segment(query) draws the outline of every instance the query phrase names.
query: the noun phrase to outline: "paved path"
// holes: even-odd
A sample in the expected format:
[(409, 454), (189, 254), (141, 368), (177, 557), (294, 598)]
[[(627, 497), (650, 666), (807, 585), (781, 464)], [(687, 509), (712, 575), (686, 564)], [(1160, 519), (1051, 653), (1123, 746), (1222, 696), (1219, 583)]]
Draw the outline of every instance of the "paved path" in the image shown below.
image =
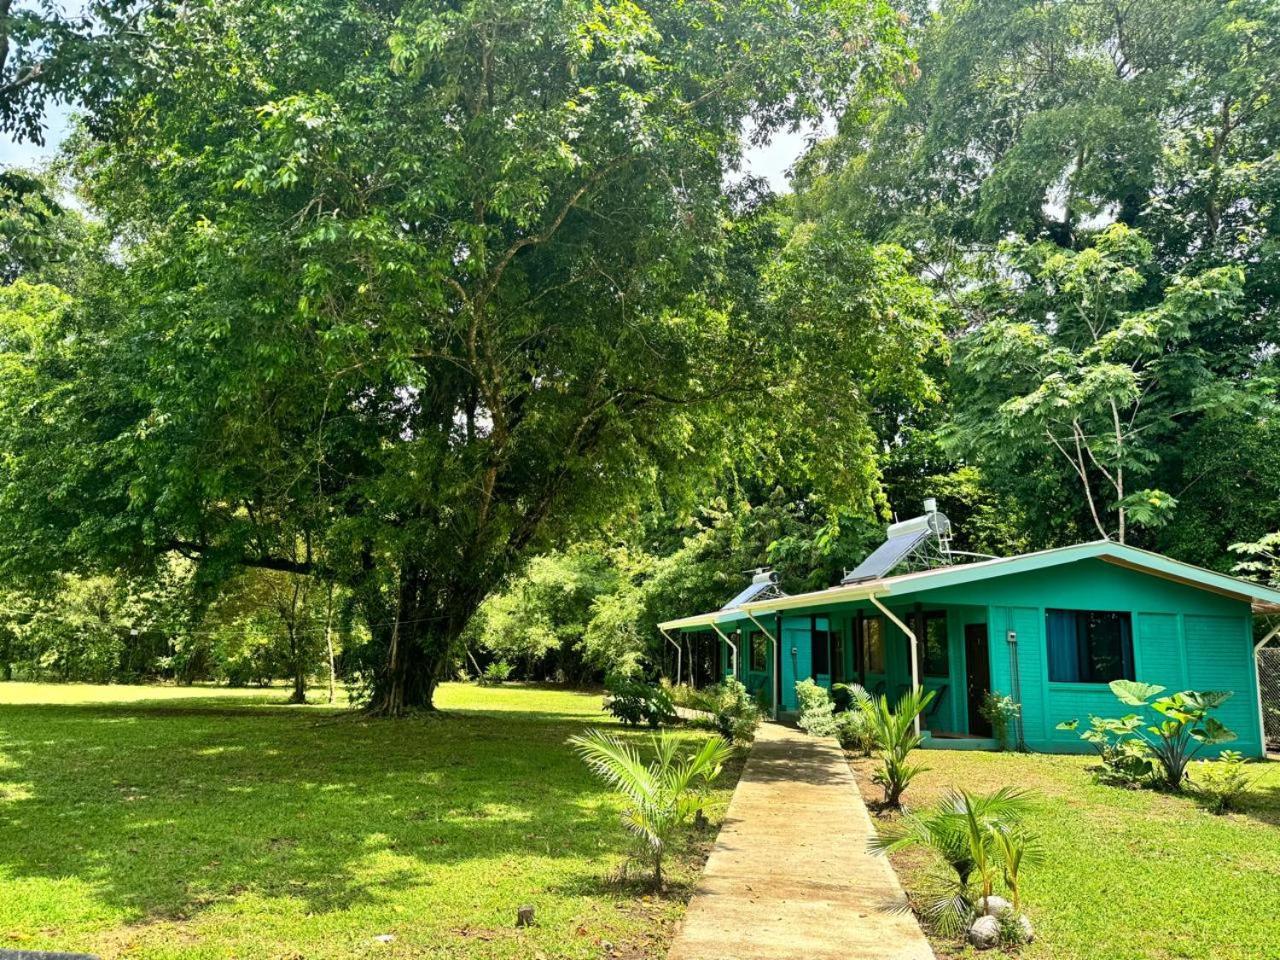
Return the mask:
[(934, 956), (887, 861), (866, 853), (871, 821), (846, 761), (835, 740), (815, 738), (776, 723), (761, 727), (718, 838), (668, 956), (670, 960), (850, 960), (933, 960)]

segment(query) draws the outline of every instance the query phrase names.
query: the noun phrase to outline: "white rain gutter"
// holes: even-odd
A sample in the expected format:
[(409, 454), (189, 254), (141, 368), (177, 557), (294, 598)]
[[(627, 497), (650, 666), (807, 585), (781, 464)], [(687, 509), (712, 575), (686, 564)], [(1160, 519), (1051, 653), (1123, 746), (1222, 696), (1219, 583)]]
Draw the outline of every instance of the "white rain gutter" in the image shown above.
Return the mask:
[(724, 632), (720, 630), (717, 624), (712, 621), (709, 625), (719, 636), (733, 650), (733, 663), (732, 674), (735, 680), (737, 679), (738, 667), (738, 650), (737, 646)]
[(676, 686), (680, 684), (682, 661), (682, 654), (683, 650), (682, 646), (678, 643), (668, 634), (666, 630), (659, 626), (659, 630), (667, 641), (677, 648), (677, 653)]
[[(917, 691), (920, 687), (918, 659), (918, 639), (915, 634), (908, 626), (883, 604), (875, 594), (869, 594), (868, 598), (874, 606), (901, 630), (910, 639), (911, 665), (911, 674), (913, 689)], [(921, 735), (921, 723), (919, 713), (914, 717), (914, 728), (917, 735)]]
[(1264, 708), (1261, 689), (1261, 679), (1259, 669), (1258, 656), (1263, 646), (1278, 635), (1280, 635), (1280, 625), (1277, 625), (1256, 644), (1254, 650), (1255, 684), (1259, 712), (1260, 734), (1261, 738), (1260, 742), (1264, 757), (1267, 751), (1267, 743)]
[[(770, 673), (772, 678), (774, 673), (780, 671), (781, 665), (778, 653), (778, 639), (757, 620), (754, 615), (748, 612), (747, 616), (756, 627), (771, 641), (773, 648), (773, 669)], [(772, 704), (772, 719), (776, 720), (778, 716), (778, 704), (779, 680), (774, 676), (773, 690), (769, 691)]]

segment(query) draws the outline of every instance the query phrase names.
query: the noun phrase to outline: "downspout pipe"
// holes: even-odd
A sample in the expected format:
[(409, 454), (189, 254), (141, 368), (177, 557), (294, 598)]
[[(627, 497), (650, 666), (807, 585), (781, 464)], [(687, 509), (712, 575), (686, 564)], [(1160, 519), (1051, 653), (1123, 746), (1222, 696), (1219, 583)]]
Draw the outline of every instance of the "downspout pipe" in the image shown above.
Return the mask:
[[(918, 637), (908, 626), (882, 603), (876, 595), (873, 593), (868, 595), (868, 599), (882, 614), (899, 628), (908, 638), (910, 642), (911, 677), (913, 689), (918, 690), (920, 686), (918, 654)], [(914, 730), (917, 735), (921, 735), (921, 721), (918, 712), (914, 719)]]
[[(747, 615), (753, 624), (768, 638), (772, 644), (773, 650), (773, 658), (771, 662), (774, 664), (774, 670), (780, 670), (780, 661), (778, 655), (778, 639), (758, 621), (753, 615), (748, 612)], [(778, 710), (777, 695), (771, 696), (772, 705), (772, 709), (771, 713), (772, 719), (776, 720), (778, 716)]]
[(714, 623), (709, 624), (719, 637), (729, 646), (732, 651), (732, 674), (735, 681), (738, 677), (738, 649), (736, 644)]
[(1258, 657), (1263, 646), (1280, 634), (1280, 624), (1271, 630), (1256, 644), (1254, 649), (1255, 685), (1257, 696), (1259, 712), (1260, 734), (1261, 738), (1260, 743), (1265, 758), (1267, 748), (1267, 742), (1265, 720), (1265, 709), (1262, 700), (1261, 679), (1259, 669)]
[(682, 656), (683, 650), (682, 645), (676, 642), (665, 629), (659, 627), (660, 631), (666, 640), (677, 649), (677, 659), (676, 684), (677, 686), (681, 683), (682, 663)]

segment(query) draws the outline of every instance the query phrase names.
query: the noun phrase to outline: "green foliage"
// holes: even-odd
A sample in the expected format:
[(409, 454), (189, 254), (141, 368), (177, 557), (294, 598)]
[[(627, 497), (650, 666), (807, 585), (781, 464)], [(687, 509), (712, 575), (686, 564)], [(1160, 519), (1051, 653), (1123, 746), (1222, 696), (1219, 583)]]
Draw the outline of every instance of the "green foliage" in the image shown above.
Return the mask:
[(877, 710), (875, 700), (860, 684), (836, 685), (845, 689), (850, 701), (847, 709), (837, 712), (836, 717), (837, 726), (836, 735), (843, 748), (859, 751), (864, 756), (870, 756), (879, 745), (876, 716)]
[(1239, 751), (1223, 750), (1215, 761), (1200, 761), (1194, 781), (1195, 792), (1209, 811), (1215, 814), (1222, 814), (1240, 809), (1241, 801), (1251, 788), (1255, 779), (1247, 771), (1247, 760)]
[(1132, 524), (1160, 527), (1174, 514), (1178, 500), (1157, 489), (1134, 489), (1153, 475), (1168, 435), (1188, 416), (1212, 410), (1218, 415), (1243, 416), (1265, 400), (1266, 386), (1225, 377), (1193, 359), (1196, 330), (1229, 324), (1239, 316), (1244, 288), (1241, 269), (1223, 267), (1174, 278), (1153, 294), (1149, 273), (1156, 255), (1150, 243), (1133, 230), (1117, 223), (1094, 237), (1091, 245), (1078, 252), (1061, 249), (1048, 242), (1006, 245), (1003, 252), (1021, 277), (995, 298), (1007, 319), (992, 320), (962, 342), (957, 352), (957, 387), (964, 400), (949, 431), (956, 449), (1007, 469), (1051, 454), (1068, 464), (1099, 537), (1125, 539)]
[(1009, 750), (1012, 744), (1011, 733), (1020, 714), (1020, 705), (1010, 696), (987, 691), (984, 696), (979, 711), (980, 715), (990, 723), (994, 737), (997, 741), (1001, 750)]
[(680, 755), (678, 738), (665, 731), (652, 737), (651, 743), (654, 759), (646, 765), (635, 747), (599, 730), (593, 730), (569, 739), (591, 770), (628, 801), (623, 813), (623, 824), (638, 840), (652, 865), (654, 886), (660, 888), (663, 883), (663, 862), (679, 828), (703, 808), (707, 791), (732, 753), (729, 745), (719, 737), (709, 737), (690, 755)]
[(477, 679), (479, 685), (492, 687), (501, 685), (509, 679), (513, 670), (510, 664), (503, 660), (496, 660), (488, 664)]
[[(1187, 777), (1187, 766), (1203, 746), (1229, 742), (1237, 737), (1210, 713), (1233, 695), (1230, 691), (1183, 691), (1160, 697), (1165, 687), (1127, 680), (1111, 681), (1110, 689), (1125, 705), (1148, 708), (1161, 716), (1149, 725), (1137, 714), (1129, 714), (1119, 719), (1091, 718), (1091, 727), (1080, 736), (1095, 746), (1102, 755), (1107, 776), (1132, 782), (1146, 778), (1153, 784), (1175, 792), (1181, 790)], [(1078, 720), (1058, 724), (1058, 730), (1078, 729)]]
[(924, 914), (938, 931), (951, 937), (962, 932), (1002, 882), (1017, 913), (1021, 912), (1022, 866), (1040, 863), (1044, 854), (1036, 836), (1022, 827), (1022, 820), (1032, 808), (1032, 795), (1027, 791), (1005, 786), (989, 794), (972, 794), (963, 790), (950, 790), (936, 805), (923, 812), (908, 812), (897, 822), (881, 826), (871, 841), (871, 851), (879, 856), (917, 845), (933, 851), (946, 864), (946, 872), (931, 874)]
[(877, 699), (871, 718), (871, 724), (876, 742), (879, 767), (872, 775), (872, 780), (883, 788), (885, 807), (900, 807), (902, 795), (915, 777), (926, 769), (923, 765), (913, 762), (909, 756), (920, 744), (923, 738), (915, 730), (914, 723), (916, 718), (923, 713), (935, 696), (935, 691), (917, 687), (902, 694), (896, 706), (891, 708), (886, 696), (882, 695)]
[(620, 673), (612, 673), (606, 679), (606, 709), (626, 725), (637, 726), (644, 724), (654, 728), (671, 723), (677, 718), (669, 692), (661, 684), (647, 682), (639, 677)]
[[(400, 2), (371, 6), (324, 0), (265, 6), (253, 0), (197, 0), (176, 16), (145, 6), (112, 36), (146, 54), (114, 58), (110, 96), (85, 97), (88, 134), (75, 140), (72, 164), (85, 203), (112, 232), (105, 255), (71, 290), (76, 306), (27, 347), (5, 354), (22, 374), (2, 382), (0, 444), (13, 453), (0, 473), (0, 574), (145, 565), (174, 550), (221, 572), (239, 564), (331, 578), (350, 591), (368, 630), (367, 650), (353, 651), (377, 713), (430, 708), (435, 685), (461, 654), (463, 632), (481, 603), (529, 557), (576, 540), (666, 495), (682, 500), (749, 451), (859, 508), (873, 493), (874, 436), (848, 372), (837, 395), (851, 421), (829, 431), (831, 389), (816, 389), (798, 348), (813, 349), (817, 322), (767, 295), (762, 275), (779, 248), (768, 209), (727, 184), (744, 151), (746, 119), (759, 138), (817, 118), (902, 80), (908, 58), (901, 23), (889, 7), (860, 0), (656, 4), (487, 0), (455, 9)], [(887, 369), (918, 379), (899, 347), (933, 312), (898, 258), (873, 258), (856, 310), (824, 323), (823, 351), (875, 360), (863, 343), (894, 351)], [(604, 633), (623, 646), (640, 608), (620, 592)], [(784, 459), (790, 438), (818, 434), (842, 439)]]
[(839, 725), (834, 715), (834, 702), (828, 691), (811, 679), (805, 679), (795, 683), (795, 691), (797, 696), (799, 716), (798, 720), (799, 726), (811, 735), (825, 737), (834, 735)]

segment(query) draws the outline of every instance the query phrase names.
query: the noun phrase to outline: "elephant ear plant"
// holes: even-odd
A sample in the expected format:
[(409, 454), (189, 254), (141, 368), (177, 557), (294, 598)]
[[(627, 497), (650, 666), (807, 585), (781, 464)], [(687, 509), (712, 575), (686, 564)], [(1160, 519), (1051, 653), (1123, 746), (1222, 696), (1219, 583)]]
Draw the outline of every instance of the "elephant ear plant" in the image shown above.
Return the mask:
[[(1105, 769), (1122, 763), (1127, 770), (1116, 769), (1117, 775), (1125, 773), (1135, 779), (1144, 778), (1156, 785), (1175, 792), (1181, 790), (1187, 778), (1187, 765), (1203, 747), (1222, 744), (1235, 740), (1236, 734), (1210, 714), (1232, 696), (1230, 691), (1183, 691), (1164, 696), (1162, 686), (1126, 680), (1111, 681), (1110, 688), (1120, 701), (1126, 705), (1147, 708), (1161, 715), (1157, 722), (1148, 724), (1136, 712), (1117, 719), (1091, 717), (1091, 727), (1080, 736), (1100, 749)], [(1058, 729), (1073, 730), (1078, 729), (1078, 720), (1059, 724)]]
[(691, 755), (681, 755), (677, 737), (665, 731), (651, 737), (654, 759), (646, 765), (634, 746), (599, 730), (592, 730), (569, 740), (593, 772), (627, 801), (622, 816), (624, 825), (635, 837), (653, 869), (653, 884), (658, 890), (663, 886), (663, 860), (679, 828), (701, 810), (711, 784), (720, 773), (732, 750), (722, 737), (711, 736)]

